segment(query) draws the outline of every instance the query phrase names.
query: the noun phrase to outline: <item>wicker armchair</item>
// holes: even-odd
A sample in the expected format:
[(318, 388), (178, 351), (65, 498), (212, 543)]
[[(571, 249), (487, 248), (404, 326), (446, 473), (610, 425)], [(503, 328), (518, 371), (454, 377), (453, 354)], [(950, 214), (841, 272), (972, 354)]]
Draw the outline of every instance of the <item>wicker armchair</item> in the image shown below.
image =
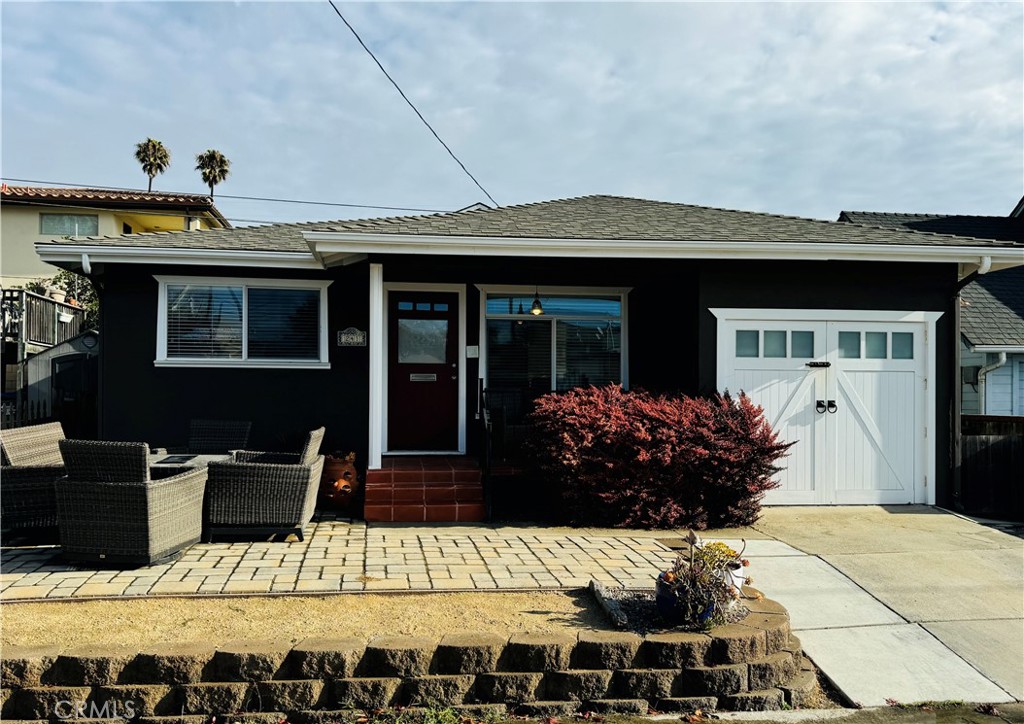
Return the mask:
[(252, 421), (197, 419), (191, 419), (189, 428), (188, 446), (167, 448), (154, 448), (152, 452), (156, 454), (176, 454), (185, 453), (193, 455), (209, 455), (226, 454), (231, 450), (240, 450), (247, 447)]
[(136, 443), (62, 440), (59, 447), (66, 463), (68, 475), (56, 484), (57, 509), (63, 554), (66, 559), (114, 567), (135, 567), (155, 564), (176, 558), (186, 549), (200, 540), (202, 529), (202, 504), (207, 476), (206, 468), (152, 468), (148, 464), (148, 444)]
[(2, 460), (0, 471), (0, 524), (6, 528), (50, 527), (57, 525), (57, 512), (54, 483), (66, 473), (58, 443), (65, 438), (60, 422), (40, 425), (0, 430), (0, 456)]
[(322, 427), (309, 433), (302, 451), (296, 454), (235, 451), (231, 461), (210, 463), (204, 516), (206, 525), (205, 540), (210, 541), (215, 534), (238, 532), (262, 534), (285, 534), (294, 532), (301, 542), (304, 529), (313, 516), (324, 460), (319, 450), (325, 431)]

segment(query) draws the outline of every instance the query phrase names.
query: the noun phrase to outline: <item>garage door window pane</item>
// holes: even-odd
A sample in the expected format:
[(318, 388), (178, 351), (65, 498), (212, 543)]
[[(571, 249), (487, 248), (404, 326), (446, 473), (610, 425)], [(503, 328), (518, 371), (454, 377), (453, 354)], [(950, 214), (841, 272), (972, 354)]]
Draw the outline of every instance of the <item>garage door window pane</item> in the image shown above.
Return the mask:
[(892, 359), (913, 359), (913, 333), (908, 333), (894, 332), (892, 335)]
[(887, 334), (884, 332), (865, 332), (865, 356), (869, 359), (885, 359), (887, 356)]
[(736, 333), (736, 356), (742, 358), (755, 358), (759, 356), (759, 332), (755, 330), (738, 330)]
[(860, 332), (838, 332), (838, 353), (840, 358), (861, 358)]
[(791, 353), (793, 358), (812, 358), (814, 355), (814, 332), (808, 331), (795, 331), (791, 333)]
[(769, 358), (786, 358), (786, 331), (765, 331), (764, 336), (764, 357)]

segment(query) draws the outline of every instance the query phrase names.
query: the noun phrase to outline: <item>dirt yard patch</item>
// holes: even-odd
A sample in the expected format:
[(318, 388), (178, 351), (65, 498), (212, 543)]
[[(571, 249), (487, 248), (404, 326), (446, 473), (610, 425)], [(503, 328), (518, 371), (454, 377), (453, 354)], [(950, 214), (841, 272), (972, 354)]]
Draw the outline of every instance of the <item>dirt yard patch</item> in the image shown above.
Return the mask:
[(198, 642), (212, 644), (238, 639), (298, 640), (316, 636), (371, 638), (376, 635), (411, 635), (437, 638), (455, 631), (485, 631), (499, 633), (564, 631), (568, 628), (610, 628), (603, 613), (589, 594), (584, 592), (491, 593), (353, 594), (316, 597), (161, 598), (33, 603), (6, 603), (0, 606), (1, 645), (56, 645), (64, 647), (98, 644), (139, 647), (164, 642)]

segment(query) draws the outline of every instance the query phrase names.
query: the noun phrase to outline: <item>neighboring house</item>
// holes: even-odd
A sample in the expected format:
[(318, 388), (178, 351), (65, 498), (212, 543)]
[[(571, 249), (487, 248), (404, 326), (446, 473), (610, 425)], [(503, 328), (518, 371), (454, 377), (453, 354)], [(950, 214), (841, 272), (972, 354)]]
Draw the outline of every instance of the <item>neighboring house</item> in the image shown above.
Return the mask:
[[(253, 447), (277, 446), (322, 423), (327, 429), (326, 449), (355, 450), (368, 467), (368, 480), (381, 487), (408, 479), (458, 481), (462, 473), (432, 455), (481, 456), (481, 390), (516, 390), (525, 395), (607, 382), (693, 394), (725, 389), (750, 393), (784, 440), (796, 441), (769, 504), (944, 503), (951, 501), (951, 407), (960, 376), (951, 361), (958, 283), (975, 268), (1002, 269), (1024, 264), (1024, 244), (608, 196), (587, 197), (434, 215), (158, 234), (57, 239), (35, 245), (44, 262), (87, 273), (103, 284), (100, 435), (163, 444), (178, 440), (190, 417), (251, 418)], [(368, 519), (423, 520), (424, 510), (388, 500), (366, 507)], [(460, 503), (426, 512), (427, 520), (456, 519)]]
[[(961, 372), (961, 413), (976, 415), (1024, 415), (1024, 269), (980, 273), (961, 291), (959, 353)], [(989, 216), (857, 212), (842, 211), (838, 221), (887, 228), (904, 228), (916, 231), (1019, 242), (1024, 242), (1024, 198), (1007, 217)]]
[(961, 308), (962, 414), (1024, 416), (1024, 267), (984, 275), (963, 289)]
[(226, 228), (231, 226), (207, 195), (95, 189), (11, 186), (4, 184), (0, 190), (0, 287), (7, 289), (56, 274), (55, 268), (41, 261), (33, 247), (35, 242), (61, 236), (110, 235), (194, 229)]

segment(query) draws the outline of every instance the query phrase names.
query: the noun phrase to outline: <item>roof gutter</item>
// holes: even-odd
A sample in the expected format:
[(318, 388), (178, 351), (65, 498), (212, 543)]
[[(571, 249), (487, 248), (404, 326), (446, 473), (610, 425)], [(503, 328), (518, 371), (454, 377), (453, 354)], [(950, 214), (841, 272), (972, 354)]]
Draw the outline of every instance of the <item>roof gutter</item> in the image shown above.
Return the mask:
[(970, 349), (975, 352), (1000, 353), (1009, 353), (1013, 354), (1024, 353), (1024, 345), (985, 344), (971, 344)]
[(819, 242), (684, 241), (507, 237), (471, 237), (405, 234), (376, 234), (324, 231), (307, 231), (302, 234), (318, 255), (366, 253), (415, 254), (439, 254), (481, 256), (580, 257), (628, 258), (718, 258), (843, 260), (986, 264), (986, 270), (1024, 265), (1024, 248), (1016, 246), (978, 248), (969, 246), (907, 244), (858, 244)]
[(257, 267), (322, 270), (324, 266), (312, 254), (305, 252), (279, 252), (275, 251), (137, 247), (126, 247), (80, 244), (56, 244), (48, 242), (37, 242), (34, 249), (43, 261), (60, 266), (80, 266), (84, 271), (87, 264), (90, 270), (97, 264), (107, 263)]

